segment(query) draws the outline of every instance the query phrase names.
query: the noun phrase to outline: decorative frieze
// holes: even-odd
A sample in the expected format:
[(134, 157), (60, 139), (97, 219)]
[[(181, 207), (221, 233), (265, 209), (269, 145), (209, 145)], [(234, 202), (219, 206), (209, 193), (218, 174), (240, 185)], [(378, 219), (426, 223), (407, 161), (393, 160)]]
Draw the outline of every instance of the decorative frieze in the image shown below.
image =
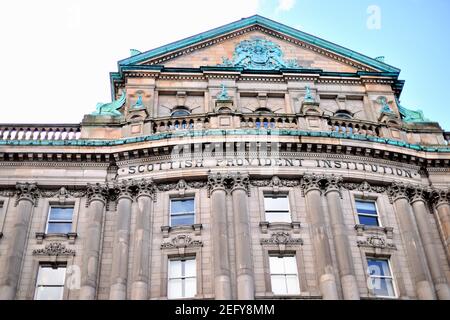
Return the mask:
[(377, 186), (369, 184), (367, 181), (364, 181), (360, 183), (351, 183), (353, 182), (342, 183), (342, 187), (348, 190), (354, 190), (362, 192), (366, 192), (383, 193), (386, 191), (386, 187), (382, 186)]
[(62, 243), (58, 242), (54, 242), (47, 244), (44, 248), (40, 249), (37, 249), (33, 250), (33, 255), (50, 256), (75, 256), (76, 253), (75, 250), (69, 249)]
[(281, 251), (285, 251), (287, 246), (299, 246), (303, 245), (303, 239), (299, 238), (293, 238), (290, 233), (286, 232), (276, 232), (271, 234), (270, 238), (261, 239), (260, 241), (261, 245), (262, 245), (278, 246), (278, 249), (281, 253)]
[(287, 179), (279, 178), (278, 176), (274, 176), (270, 179), (259, 179), (251, 180), (250, 183), (252, 186), (259, 187), (270, 187), (272, 188), (274, 193), (278, 193), (280, 188), (291, 188), (300, 185), (300, 181), (297, 179)]
[(357, 243), (358, 247), (362, 247), (380, 249), (386, 249), (397, 250), (396, 246), (392, 243), (388, 243), (384, 238), (379, 236), (373, 235), (374, 236), (370, 236), (363, 240), (358, 240)]

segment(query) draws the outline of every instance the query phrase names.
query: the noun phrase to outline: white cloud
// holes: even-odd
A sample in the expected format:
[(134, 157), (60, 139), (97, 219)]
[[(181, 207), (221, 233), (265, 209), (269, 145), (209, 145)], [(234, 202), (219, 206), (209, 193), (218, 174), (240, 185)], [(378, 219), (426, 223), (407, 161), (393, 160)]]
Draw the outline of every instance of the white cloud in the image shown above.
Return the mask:
[(276, 9), (278, 11), (288, 11), (292, 9), (295, 6), (296, 0), (278, 0), (278, 5)]
[(0, 122), (61, 122), (76, 123), (82, 120), (83, 115), (93, 111), (97, 102), (110, 102), (109, 72), (117, 70), (117, 61), (129, 56), (129, 48), (145, 51), (211, 29), (256, 13), (259, 5), (259, 0), (228, 0), (225, 5), (211, 0), (161, 0), (157, 1), (139, 0), (100, 0), (94, 1), (72, 0), (61, 1), (57, 0), (18, 0), (0, 2), (0, 27), (2, 34), (0, 57), (2, 64), (2, 74), (0, 78), (0, 86), (2, 94), (2, 102), (0, 106)]

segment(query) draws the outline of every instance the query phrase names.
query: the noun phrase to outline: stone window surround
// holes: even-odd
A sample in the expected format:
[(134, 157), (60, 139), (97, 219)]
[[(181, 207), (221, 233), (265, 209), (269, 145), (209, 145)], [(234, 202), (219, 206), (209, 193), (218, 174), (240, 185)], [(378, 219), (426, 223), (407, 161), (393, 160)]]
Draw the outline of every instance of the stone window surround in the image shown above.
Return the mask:
[[(300, 220), (296, 208), (295, 203), (296, 199), (295, 194), (296, 187), (284, 187), (280, 188), (275, 191), (273, 187), (256, 187), (258, 193), (259, 203), (260, 221), (259, 225), (262, 233), (267, 233), (270, 229), (277, 230), (294, 230), (294, 233), (300, 233)], [(281, 222), (268, 222), (265, 217), (264, 198), (265, 194), (286, 196), (288, 197), (291, 217), (291, 223)]]
[(68, 279), (68, 273), (69, 267), (74, 266), (74, 256), (34, 256), (33, 259), (31, 271), (31, 278), (29, 282), (29, 285), (26, 292), (26, 300), (34, 300), (35, 290), (36, 286), (39, 267), (42, 264), (64, 264), (66, 267), (66, 273), (64, 291), (63, 296), (63, 300), (69, 300), (69, 296), (70, 292), (69, 288), (67, 287)]
[[(383, 223), (387, 220), (384, 211), (379, 209), (382, 207), (380, 204), (381, 199), (380, 194), (373, 192), (349, 191), (350, 196), (352, 209), (354, 217), (354, 221), (356, 222), (355, 227), (358, 236), (362, 236), (366, 233), (385, 234), (387, 238), (392, 239), (393, 235), (393, 227), (387, 226)], [(356, 200), (368, 200), (375, 201), (377, 211), (379, 226), (368, 226), (359, 224), (359, 220), (358, 213), (356, 207)]]
[[(44, 202), (43, 211), (46, 214), (41, 214), (40, 218), (39, 226), (39, 230), (36, 234), (37, 243), (40, 244), (45, 240), (57, 240), (68, 239), (70, 244), (74, 244), (78, 235), (77, 232), (79, 216), (80, 216), (80, 203), (81, 199), (77, 198), (71, 198), (62, 200), (57, 197), (53, 197), (55, 198), (41, 199), (46, 202)], [(72, 224), (72, 228), (70, 233), (66, 234), (47, 234), (46, 230), (48, 218), (51, 206), (73, 206)]]
[(159, 290), (160, 296), (155, 298), (169, 300), (167, 296), (168, 292), (168, 262), (170, 259), (187, 258), (195, 258), (196, 262), (196, 278), (197, 292), (195, 297), (176, 299), (179, 300), (186, 300), (211, 298), (209, 297), (205, 297), (203, 292), (202, 265), (202, 255), (201, 248), (186, 248), (185, 253), (180, 255), (177, 249), (172, 249), (161, 251), (161, 273), (160, 286)]
[(400, 299), (402, 289), (399, 287), (404, 285), (399, 282), (403, 280), (399, 276), (401, 271), (397, 268), (398, 262), (393, 255), (386, 252), (378, 253), (369, 249), (361, 249), (361, 255), (363, 264), (365, 280), (367, 284), (370, 278), (367, 272), (368, 268), (368, 264), (367, 259), (370, 258), (380, 259), (384, 259), (388, 260), (392, 276), (393, 284), (395, 295), (394, 297), (381, 297), (375, 296), (367, 287), (366, 296), (361, 295), (361, 299), (370, 299), (391, 300), (395, 300)]
[[(265, 292), (256, 292), (255, 297), (257, 299), (267, 298), (274, 299), (301, 299), (307, 297), (317, 297), (317, 295), (312, 293), (307, 283), (306, 275), (305, 262), (303, 256), (303, 250), (302, 246), (292, 247), (282, 252), (277, 251), (274, 246), (266, 246), (262, 249), (263, 253), (264, 281), (265, 285)], [(271, 279), (269, 257), (271, 256), (275, 256), (278, 255), (295, 255), (297, 264), (297, 268), (300, 292), (300, 295), (276, 295), (272, 293), (271, 284)]]
[[(194, 232), (195, 235), (201, 235), (201, 231), (203, 227), (201, 223), (200, 200), (200, 194), (199, 190), (193, 189), (189, 189), (181, 194), (178, 190), (163, 192), (160, 200), (163, 205), (164, 219), (164, 223), (161, 229), (164, 238), (168, 238), (170, 233), (187, 233)], [(179, 226), (171, 227), (170, 224), (170, 201), (173, 199), (181, 199), (184, 198), (194, 198), (194, 225)]]

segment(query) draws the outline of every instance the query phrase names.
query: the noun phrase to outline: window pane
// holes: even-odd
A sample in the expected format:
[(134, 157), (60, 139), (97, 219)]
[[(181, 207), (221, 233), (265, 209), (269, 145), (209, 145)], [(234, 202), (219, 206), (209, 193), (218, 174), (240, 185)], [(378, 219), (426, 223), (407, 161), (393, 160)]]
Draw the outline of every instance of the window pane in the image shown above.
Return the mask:
[(288, 198), (287, 196), (281, 197), (273, 197), (265, 196), (264, 201), (264, 206), (266, 211), (289, 211), (289, 203)]
[(266, 215), (266, 221), (269, 222), (284, 222), (288, 223), (292, 222), (291, 216), (290, 213), (280, 212), (267, 212)]
[(297, 265), (295, 256), (288, 256), (283, 258), (285, 271), (286, 274), (297, 274)]
[(194, 224), (194, 215), (192, 214), (188, 215), (174, 216), (171, 216), (171, 226), (186, 225), (190, 225)]
[(182, 296), (182, 280), (180, 279), (170, 279), (168, 283), (168, 298), (174, 299), (183, 297)]
[(65, 234), (71, 232), (72, 224), (73, 223), (55, 223), (49, 222), (48, 224), (47, 233), (63, 233)]
[(39, 269), (38, 277), (37, 281), (37, 285), (64, 285), (65, 279), (66, 268), (64, 267), (59, 267), (56, 269), (50, 268), (52, 267), (45, 267), (41, 266)]
[(72, 219), (73, 212), (73, 208), (65, 208), (55, 207), (51, 207), (50, 212), (49, 220), (67, 220), (71, 221)]
[(180, 260), (169, 260), (169, 278), (177, 278), (182, 277), (182, 261)]
[(185, 260), (184, 263), (185, 268), (184, 271), (184, 276), (187, 277), (195, 277), (196, 275), (196, 260), (194, 259), (188, 259), (190, 260)]
[(295, 275), (288, 275), (286, 277), (287, 293), (290, 294), (300, 294), (300, 291), (298, 277)]
[(271, 256), (273, 257), (269, 257), (270, 267), (270, 273), (273, 274), (284, 274), (284, 265), (283, 258), (275, 257)]
[(369, 274), (371, 275), (382, 276), (391, 276), (389, 265), (387, 260), (377, 259), (368, 259)]
[(36, 289), (35, 298), (37, 300), (62, 300), (63, 298), (63, 293), (64, 287), (39, 287)]
[(271, 279), (272, 292), (277, 295), (282, 295), (287, 294), (286, 282), (285, 281), (285, 276), (279, 275), (273, 275), (272, 274)]
[(377, 278), (379, 279), (373, 279), (373, 282), (372, 280), (374, 294), (377, 296), (391, 297), (395, 296), (394, 288), (393, 287), (393, 283), (391, 279)]
[(359, 215), (358, 217), (359, 219), (359, 223), (363, 225), (372, 226), (379, 226), (378, 218), (376, 216), (370, 217), (372, 216), (363, 216)]
[(181, 213), (194, 212), (194, 199), (184, 199), (180, 200), (171, 200), (171, 214)]
[(194, 297), (196, 294), (196, 278), (188, 278), (186, 279), (185, 280), (185, 293), (184, 297)]
[(357, 211), (358, 213), (371, 214), (375, 215), (377, 214), (375, 202), (360, 201), (356, 201), (356, 205)]

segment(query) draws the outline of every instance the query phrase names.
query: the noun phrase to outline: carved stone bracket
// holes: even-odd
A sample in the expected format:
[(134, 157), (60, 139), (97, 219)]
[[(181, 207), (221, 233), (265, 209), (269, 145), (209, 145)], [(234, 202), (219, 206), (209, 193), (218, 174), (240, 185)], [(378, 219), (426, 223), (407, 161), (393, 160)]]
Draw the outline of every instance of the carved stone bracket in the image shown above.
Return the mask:
[(76, 253), (75, 250), (69, 249), (65, 247), (65, 245), (59, 242), (52, 242), (47, 245), (43, 248), (41, 249), (37, 249), (33, 250), (33, 255), (54, 256), (75, 256)]

